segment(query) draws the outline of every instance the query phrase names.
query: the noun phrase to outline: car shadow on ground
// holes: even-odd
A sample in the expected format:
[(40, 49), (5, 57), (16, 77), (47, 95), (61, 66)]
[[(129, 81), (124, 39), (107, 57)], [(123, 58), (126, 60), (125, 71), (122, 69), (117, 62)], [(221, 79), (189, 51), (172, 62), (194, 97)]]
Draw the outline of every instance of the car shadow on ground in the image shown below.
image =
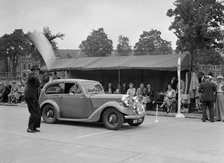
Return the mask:
[[(59, 125), (67, 125), (80, 127), (91, 128), (101, 128), (106, 130), (106, 129), (103, 124), (104, 123), (96, 122), (83, 122), (67, 121), (56, 121), (58, 122), (54, 124)], [(141, 128), (141, 126), (137, 127), (128, 125), (127, 123), (122, 124), (124, 125), (117, 131), (121, 130), (119, 131), (125, 130)], [(41, 122), (47, 124), (46, 122), (43, 121)], [(50, 125), (55, 125), (53, 124), (48, 124)]]

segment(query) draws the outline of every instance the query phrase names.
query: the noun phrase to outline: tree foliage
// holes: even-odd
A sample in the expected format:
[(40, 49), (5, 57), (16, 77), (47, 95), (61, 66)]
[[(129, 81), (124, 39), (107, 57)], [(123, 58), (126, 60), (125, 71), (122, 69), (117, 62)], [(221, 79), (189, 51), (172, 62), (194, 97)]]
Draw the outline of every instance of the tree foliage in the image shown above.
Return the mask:
[(113, 50), (112, 40), (108, 39), (107, 34), (105, 33), (103, 28), (99, 28), (98, 30), (93, 30), (91, 34), (92, 35), (87, 36), (87, 39), (83, 41), (82, 42), (79, 46), (81, 50), (85, 55), (90, 56), (106, 56), (111, 55), (111, 53)]
[(135, 55), (152, 55), (167, 54), (171, 54), (172, 52), (171, 42), (165, 40), (161, 38), (161, 32), (153, 29), (148, 32), (149, 31), (143, 31), (143, 34), (140, 35), (140, 37), (139, 41), (135, 44), (134, 48), (135, 52)]
[(18, 64), (19, 60), (19, 56), (23, 56), (27, 55), (30, 50), (31, 46), (30, 47), (30, 42), (28, 38), (23, 32), (22, 30), (15, 30), (14, 32), (10, 34), (6, 34), (1, 37), (0, 42), (0, 48), (1, 54), (5, 55), (5, 57), (10, 59), (12, 63), (12, 71), (14, 75), (14, 78), (16, 75), (16, 71)]
[(50, 31), (49, 27), (44, 27), (43, 29), (43, 33), (47, 39), (48, 39), (52, 46), (54, 50), (57, 50), (58, 49), (57, 45), (57, 41), (56, 43), (55, 39), (59, 38), (63, 40), (63, 39), (65, 36), (65, 34), (59, 32), (56, 34), (52, 34), (51, 29)]
[(192, 62), (196, 59), (194, 55), (196, 51), (201, 50), (201, 54), (208, 49), (222, 48), (224, 44), (220, 43), (223, 38), (221, 34), (221, 28), (220, 28), (224, 21), (224, 7), (220, 1), (214, 0), (176, 0), (174, 3), (176, 9), (169, 9), (166, 16), (174, 17), (174, 21), (171, 24), (169, 28), (170, 30), (174, 30), (174, 34), (178, 37), (177, 44), (177, 50), (190, 52), (192, 56)]
[(200, 64), (204, 64), (206, 65), (211, 64), (215, 65), (222, 64), (224, 63), (223, 59), (220, 55), (220, 53), (214, 49), (204, 49), (202, 50), (197, 50), (195, 53), (195, 61)]
[(117, 51), (118, 55), (122, 56), (129, 55), (130, 55), (131, 51), (131, 46), (129, 44), (129, 38), (121, 35), (118, 37), (118, 40)]

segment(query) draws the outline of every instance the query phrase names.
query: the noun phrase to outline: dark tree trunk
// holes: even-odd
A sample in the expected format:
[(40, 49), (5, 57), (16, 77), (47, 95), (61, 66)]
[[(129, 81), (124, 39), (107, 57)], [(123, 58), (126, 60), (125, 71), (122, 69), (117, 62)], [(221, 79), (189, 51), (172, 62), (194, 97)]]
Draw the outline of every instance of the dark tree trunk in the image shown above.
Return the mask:
[(5, 63), (5, 68), (4, 69), (7, 74), (9, 70), (8, 60), (8, 57), (6, 56), (4, 57)]
[(13, 79), (16, 79), (17, 73), (18, 60), (18, 56), (17, 58), (16, 56), (12, 58), (12, 71)]
[(18, 66), (13, 64), (12, 69), (13, 80), (14, 79), (16, 79), (17, 71), (16, 72), (17, 67)]

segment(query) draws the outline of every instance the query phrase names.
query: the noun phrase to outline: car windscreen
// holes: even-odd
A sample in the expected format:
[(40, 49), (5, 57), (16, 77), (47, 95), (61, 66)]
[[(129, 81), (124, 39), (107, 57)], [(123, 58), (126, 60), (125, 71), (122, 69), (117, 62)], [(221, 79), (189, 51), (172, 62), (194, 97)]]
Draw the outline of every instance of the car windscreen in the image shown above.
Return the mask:
[(104, 92), (103, 88), (102, 87), (99, 83), (95, 82), (82, 82), (82, 84), (86, 93), (87, 94), (91, 95), (92, 94), (103, 94)]

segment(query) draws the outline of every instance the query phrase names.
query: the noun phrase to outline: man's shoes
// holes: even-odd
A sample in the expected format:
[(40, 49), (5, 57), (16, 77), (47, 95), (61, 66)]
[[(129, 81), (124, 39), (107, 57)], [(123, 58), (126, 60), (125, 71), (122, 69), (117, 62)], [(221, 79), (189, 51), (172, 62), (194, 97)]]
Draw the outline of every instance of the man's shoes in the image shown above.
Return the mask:
[(167, 115), (170, 111), (169, 107), (166, 112), (167, 112)]
[(36, 131), (29, 128), (27, 130), (28, 133), (35, 133)]
[(206, 120), (202, 120), (202, 122), (206, 122)]
[(214, 123), (216, 121), (211, 121), (209, 122)]
[(37, 129), (33, 130), (36, 132), (40, 132), (41, 131)]

